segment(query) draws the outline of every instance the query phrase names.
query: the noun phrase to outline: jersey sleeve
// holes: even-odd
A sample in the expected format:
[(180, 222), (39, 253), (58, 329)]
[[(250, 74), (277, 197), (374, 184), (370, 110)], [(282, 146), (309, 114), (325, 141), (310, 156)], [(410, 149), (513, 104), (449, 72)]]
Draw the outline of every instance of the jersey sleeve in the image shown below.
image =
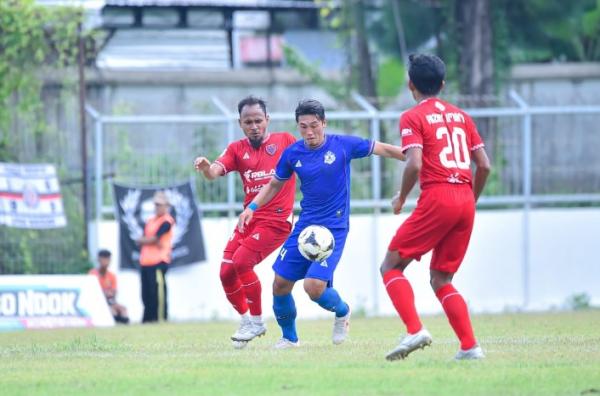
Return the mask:
[(223, 152), (214, 162), (222, 167), (224, 171), (224, 174), (237, 170), (238, 166), (237, 165), (237, 159), (235, 147), (233, 144), (230, 144)]
[(350, 154), (350, 158), (354, 159), (366, 157), (372, 154), (374, 147), (374, 141), (354, 136), (342, 136), (342, 141), (346, 150)]
[(485, 146), (483, 141), (472, 118), (466, 115), (466, 123), (470, 137), (470, 148), (469, 146), (470, 151), (474, 151)]
[(403, 113), (400, 119), (399, 126), (401, 138), (401, 149), (403, 152), (411, 148), (423, 148), (423, 139), (421, 127), (416, 115), (416, 114), (409, 112)]
[(282, 154), (277, 164), (274, 177), (279, 180), (284, 181), (290, 179), (293, 173), (293, 168), (290, 161), (290, 154), (291, 150), (287, 147)]

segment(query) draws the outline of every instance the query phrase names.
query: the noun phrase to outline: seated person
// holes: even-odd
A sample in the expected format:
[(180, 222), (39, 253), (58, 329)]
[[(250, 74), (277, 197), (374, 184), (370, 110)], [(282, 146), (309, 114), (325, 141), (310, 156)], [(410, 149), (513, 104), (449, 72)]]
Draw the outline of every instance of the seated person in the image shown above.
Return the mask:
[(89, 274), (97, 277), (99, 281), (100, 285), (115, 321), (126, 324), (129, 323), (129, 319), (126, 307), (116, 302), (117, 284), (117, 279), (115, 274), (108, 270), (111, 258), (111, 252), (105, 249), (103, 249), (98, 252), (98, 268), (94, 268), (89, 271)]

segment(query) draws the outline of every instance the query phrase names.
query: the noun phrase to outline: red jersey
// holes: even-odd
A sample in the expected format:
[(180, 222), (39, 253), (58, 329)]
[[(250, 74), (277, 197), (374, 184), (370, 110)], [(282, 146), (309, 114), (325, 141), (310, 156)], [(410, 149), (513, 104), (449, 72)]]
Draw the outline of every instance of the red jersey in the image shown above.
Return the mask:
[[(243, 185), (245, 194), (244, 207), (246, 207), (275, 173), (276, 166), (283, 152), (287, 147), (296, 142), (296, 138), (288, 133), (271, 133), (257, 150), (252, 146), (247, 138), (236, 141), (230, 144), (215, 162), (223, 167), (225, 174), (234, 171), (239, 172)], [(287, 219), (292, 212), (295, 195), (295, 178), (291, 177), (284, 185), (281, 191), (268, 203), (255, 212), (254, 218), (261, 219)]]
[(442, 183), (459, 184), (472, 184), (472, 175), (470, 167), (471, 157), (471, 152), (485, 146), (471, 117), (459, 108), (437, 98), (428, 98), (401, 115), (399, 127), (401, 135), (403, 152), (412, 147), (417, 147), (423, 149), (423, 165), (420, 174), (420, 186), (422, 190), (434, 184)]

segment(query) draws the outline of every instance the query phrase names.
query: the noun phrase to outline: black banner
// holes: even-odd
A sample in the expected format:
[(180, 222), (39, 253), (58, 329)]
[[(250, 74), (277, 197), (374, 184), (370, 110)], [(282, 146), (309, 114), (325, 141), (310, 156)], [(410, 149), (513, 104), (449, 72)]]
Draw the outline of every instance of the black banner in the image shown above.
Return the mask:
[(159, 190), (164, 191), (168, 198), (170, 205), (170, 213), (176, 222), (173, 231), (173, 241), (172, 261), (170, 265), (174, 267), (199, 262), (206, 259), (203, 237), (200, 224), (200, 215), (195, 204), (193, 191), (190, 182), (179, 185), (167, 187), (147, 187), (143, 188), (131, 187), (114, 184), (114, 191), (116, 210), (120, 233), (120, 268), (139, 268), (139, 259), (140, 247), (134, 242), (143, 235), (144, 224), (147, 219), (154, 215), (153, 195)]

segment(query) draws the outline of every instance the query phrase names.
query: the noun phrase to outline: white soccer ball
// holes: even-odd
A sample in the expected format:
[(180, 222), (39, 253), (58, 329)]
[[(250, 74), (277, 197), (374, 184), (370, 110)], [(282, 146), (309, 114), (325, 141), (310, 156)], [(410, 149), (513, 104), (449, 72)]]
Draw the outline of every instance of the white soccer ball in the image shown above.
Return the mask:
[(316, 261), (320, 262), (328, 258), (332, 254), (335, 244), (334, 238), (330, 230), (325, 227), (317, 225), (310, 225), (301, 232), (298, 238), (298, 248), (303, 257), (311, 261)]

